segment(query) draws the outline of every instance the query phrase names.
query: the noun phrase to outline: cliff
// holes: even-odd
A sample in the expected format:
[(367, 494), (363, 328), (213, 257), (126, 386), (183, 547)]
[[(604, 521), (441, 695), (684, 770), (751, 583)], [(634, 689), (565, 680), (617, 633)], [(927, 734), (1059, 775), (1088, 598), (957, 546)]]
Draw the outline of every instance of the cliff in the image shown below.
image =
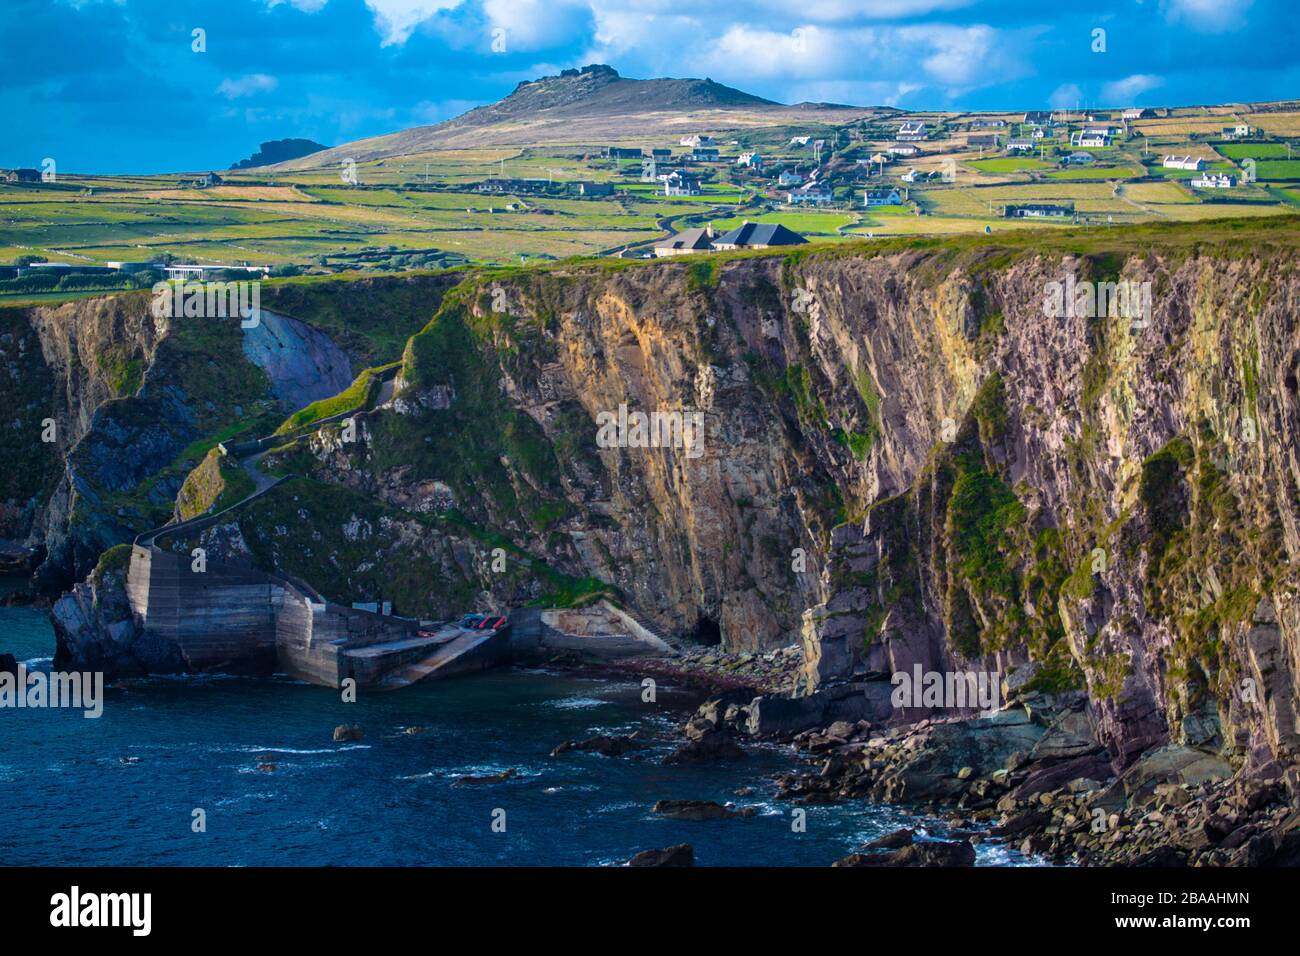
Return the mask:
[[(562, 604), (605, 590), (674, 636), (752, 651), (803, 642), (804, 690), (903, 671), (998, 671), (1007, 692), (1086, 690), (1098, 734), (1118, 766), (1162, 742), (1214, 750), (1253, 772), (1295, 761), (1300, 634), (1296, 587), (1299, 369), (1295, 221), (842, 245), (782, 255), (736, 254), (642, 264), (606, 261), (470, 273), (430, 304), (374, 287), (356, 290), (359, 315), (411, 330), (394, 396), (348, 429), (338, 422), (267, 457), (270, 469), (297, 474), (220, 530), (214, 544), (309, 581), (334, 601), (392, 598), (399, 614), (440, 616), (468, 602)], [(1144, 287), (1142, 314), (1069, 307), (1048, 315), (1054, 287)], [(350, 291), (314, 304), (299, 285), (291, 314), (344, 342), (332, 323)], [(658, 442), (619, 426), (600, 442), (601, 422), (627, 423), (639, 414), (672, 416)]]

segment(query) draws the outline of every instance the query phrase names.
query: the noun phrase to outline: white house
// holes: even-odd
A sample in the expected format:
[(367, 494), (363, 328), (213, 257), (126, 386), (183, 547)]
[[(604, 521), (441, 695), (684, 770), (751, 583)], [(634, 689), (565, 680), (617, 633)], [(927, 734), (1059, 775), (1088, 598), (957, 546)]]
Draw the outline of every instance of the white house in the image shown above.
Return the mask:
[(1005, 148), (1007, 152), (1030, 152), (1036, 147), (1031, 140), (1020, 138), (1008, 140)]
[(896, 138), (901, 141), (912, 141), (925, 139), (926, 134), (927, 124), (919, 121), (908, 121), (901, 124), (898, 130)]
[(1190, 185), (1197, 188), (1232, 188), (1236, 186), (1236, 178), (1226, 174), (1204, 173), (1190, 181)]
[(760, 154), (755, 152), (750, 152), (746, 153), (742, 153), (737, 160), (735, 164), (753, 168), (760, 168), (762, 165), (762, 158)]
[(1204, 169), (1204, 160), (1186, 155), (1181, 156), (1167, 156), (1163, 158), (1162, 164), (1164, 168), (1200, 171)]
[(787, 202), (792, 205), (819, 205), (833, 201), (833, 194), (829, 187), (824, 184), (813, 182), (787, 193)]
[(864, 193), (863, 206), (871, 207), (902, 204), (902, 196), (896, 188), (869, 190)]
[(703, 146), (710, 146), (715, 145), (715, 141), (711, 136), (698, 134), (684, 137), (679, 140), (679, 145), (694, 149)]
[(789, 147), (798, 148), (808, 146), (812, 138), (811, 136), (796, 136), (791, 138), (789, 143)]
[(1249, 124), (1240, 123), (1234, 126), (1222, 128), (1222, 135), (1224, 139), (1238, 139), (1249, 138), (1251, 131)]
[(665, 196), (694, 196), (701, 195), (702, 190), (698, 181), (692, 176), (681, 171), (674, 171), (665, 178)]
[(1070, 165), (1085, 165), (1095, 162), (1095, 157), (1091, 153), (1084, 151), (1078, 151), (1069, 154), (1063, 159), (1063, 163)]
[(895, 143), (890, 145), (886, 148), (885, 152), (893, 156), (914, 156), (918, 155), (922, 152), (918, 147), (911, 143)]
[(1150, 109), (1142, 108), (1128, 108), (1123, 111), (1122, 116), (1123, 120), (1135, 120), (1152, 117), (1153, 113)]
[(1085, 128), (1071, 133), (1071, 145), (1075, 147), (1104, 147), (1110, 145), (1110, 133), (1108, 128)]

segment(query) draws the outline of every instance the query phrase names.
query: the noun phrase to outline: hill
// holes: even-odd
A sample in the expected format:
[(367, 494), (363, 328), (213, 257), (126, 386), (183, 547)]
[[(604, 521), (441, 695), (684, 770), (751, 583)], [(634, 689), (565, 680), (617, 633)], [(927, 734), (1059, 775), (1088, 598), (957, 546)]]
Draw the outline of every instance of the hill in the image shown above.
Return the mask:
[(823, 104), (783, 105), (704, 78), (635, 79), (622, 77), (612, 66), (596, 64), (521, 83), (503, 100), (476, 108), (445, 122), (345, 144), (301, 160), (285, 163), (282, 169), (301, 169), (333, 164), (348, 159), (361, 162), (451, 148), (591, 142), (680, 134), (804, 122), (812, 115), (824, 122), (848, 122), (872, 111), (864, 108)]
[(258, 151), (249, 158), (232, 164), (229, 169), (243, 169), (263, 167), (304, 157), (328, 149), (324, 145), (307, 139), (297, 138), (286, 138), (262, 143)]

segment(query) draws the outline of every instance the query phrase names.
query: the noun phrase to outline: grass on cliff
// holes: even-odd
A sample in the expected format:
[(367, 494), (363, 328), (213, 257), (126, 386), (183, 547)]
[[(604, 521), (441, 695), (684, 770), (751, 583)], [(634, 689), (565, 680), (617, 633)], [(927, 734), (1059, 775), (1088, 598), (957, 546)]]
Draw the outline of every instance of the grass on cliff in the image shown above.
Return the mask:
[(287, 435), (346, 412), (369, 407), (379, 391), (382, 373), (394, 368), (398, 363), (394, 362), (381, 367), (364, 369), (347, 389), (333, 396), (315, 401), (294, 413), (282, 422), (272, 434), (276, 435)]

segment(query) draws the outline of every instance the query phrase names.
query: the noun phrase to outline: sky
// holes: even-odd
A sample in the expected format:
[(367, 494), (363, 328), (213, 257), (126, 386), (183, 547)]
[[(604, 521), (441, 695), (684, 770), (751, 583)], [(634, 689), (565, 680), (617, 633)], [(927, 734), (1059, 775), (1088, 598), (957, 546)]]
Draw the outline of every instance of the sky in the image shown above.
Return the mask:
[(48, 156), (60, 171), (110, 173), (219, 170), (253, 153), (262, 141), (299, 136), (330, 145), (440, 121), (507, 94), (520, 82), (590, 63), (609, 63), (626, 77), (704, 77), (785, 103), (809, 101), (953, 110), (1193, 105), (1300, 97), (1300, 58), (1293, 0), (659, 0), (0, 0), (0, 166), (40, 167)]

